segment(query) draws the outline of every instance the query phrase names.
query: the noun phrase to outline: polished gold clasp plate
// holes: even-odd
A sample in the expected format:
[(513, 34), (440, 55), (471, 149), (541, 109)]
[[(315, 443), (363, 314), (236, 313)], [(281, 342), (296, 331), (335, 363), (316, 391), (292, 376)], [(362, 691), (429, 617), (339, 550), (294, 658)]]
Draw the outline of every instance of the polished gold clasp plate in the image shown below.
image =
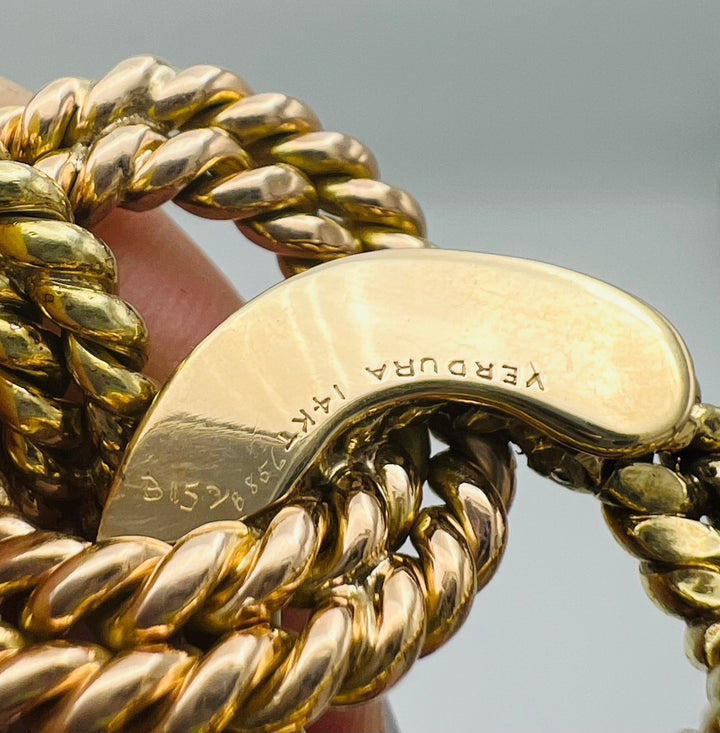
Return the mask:
[(598, 280), (548, 264), (507, 257), (442, 250), (374, 252), (322, 265), (266, 291), (224, 322), (193, 351), (157, 398), (130, 445), (107, 502), (100, 529), (100, 538), (121, 534), (145, 534), (172, 541), (205, 521), (248, 517), (283, 496), (332, 437), (373, 408), (410, 399), (439, 398), (492, 406), (520, 418), (566, 445), (606, 457), (646, 454), (668, 444), (686, 421), (696, 397), (691, 358), (678, 334), (663, 316), (639, 300)]

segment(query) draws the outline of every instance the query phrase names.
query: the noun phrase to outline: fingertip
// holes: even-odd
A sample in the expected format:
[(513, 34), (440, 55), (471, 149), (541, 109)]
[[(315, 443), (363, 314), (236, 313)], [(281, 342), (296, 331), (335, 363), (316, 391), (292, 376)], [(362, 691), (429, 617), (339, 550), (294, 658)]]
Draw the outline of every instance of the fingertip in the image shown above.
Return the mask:
[(16, 105), (25, 104), (32, 97), (31, 93), (13, 82), (3, 77), (0, 77), (0, 106)]

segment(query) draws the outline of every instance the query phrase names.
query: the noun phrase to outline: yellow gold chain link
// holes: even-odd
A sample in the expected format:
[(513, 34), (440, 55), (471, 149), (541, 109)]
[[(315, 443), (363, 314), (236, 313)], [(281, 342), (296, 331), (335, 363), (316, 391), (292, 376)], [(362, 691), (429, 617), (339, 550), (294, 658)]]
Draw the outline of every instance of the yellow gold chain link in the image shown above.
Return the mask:
[[(45, 86), (26, 106), (0, 109), (0, 377), (0, 406), (9, 491), (0, 514), (0, 728), (25, 725), (46, 730), (224, 730), (298, 730), (330, 704), (366, 701), (391, 686), (419, 656), (440, 647), (465, 620), (476, 592), (492, 578), (505, 547), (507, 514), (515, 488), (511, 441), (527, 455), (530, 466), (559, 482), (597, 494), (614, 537), (639, 559), (647, 593), (665, 610), (688, 621), (687, 652), (692, 662), (707, 669), (710, 704), (704, 730), (720, 731), (719, 410), (697, 404), (676, 451), (632, 460), (603, 459), (562, 446), (515, 419), (483, 409), (435, 404), (395, 411), (343, 434), (280, 507), (247, 520), (206, 524), (171, 545), (144, 536), (92, 542), (107, 488), (135, 426), (155, 395), (152, 383), (142, 375), (147, 335), (140, 316), (117, 295), (114, 256), (88, 229), (118, 206), (142, 212), (171, 200), (205, 218), (232, 219), (248, 239), (276, 253), (284, 276), (294, 275), (320, 262), (368, 250), (429, 247), (420, 206), (404, 191), (380, 182), (373, 153), (352, 137), (324, 130), (305, 104), (283, 94), (253, 94), (242, 78), (211, 65), (178, 71), (151, 57), (125, 60), (97, 83), (69, 77)], [(311, 609), (306, 627), (297, 635), (278, 624), (277, 612), (291, 602)], [(422, 487), (426, 479), (443, 504), (421, 509)], [(430, 457), (428, 427), (450, 448)], [(64, 398), (72, 380), (83, 394), (83, 408)], [(409, 537), (417, 554), (400, 552)]]

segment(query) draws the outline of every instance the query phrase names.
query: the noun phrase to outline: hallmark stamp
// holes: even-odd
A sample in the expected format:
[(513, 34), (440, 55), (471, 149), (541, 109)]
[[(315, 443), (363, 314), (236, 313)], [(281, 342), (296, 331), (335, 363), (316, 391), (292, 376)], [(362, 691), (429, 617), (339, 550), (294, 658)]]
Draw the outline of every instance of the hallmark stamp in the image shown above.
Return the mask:
[(296, 425), (293, 426), (294, 432), (291, 431), (285, 434), (285, 449), (290, 450), (297, 440), (310, 432), (317, 423), (319, 418), (335, 410), (347, 398), (344, 392), (338, 384), (333, 384), (329, 394), (323, 397), (313, 396), (307, 407), (300, 408), (297, 413), (290, 421)]
[(505, 384), (527, 390), (535, 389), (542, 392), (546, 389), (544, 376), (534, 363), (519, 364), (458, 358), (447, 361), (439, 361), (430, 355), (419, 358), (410, 358), (403, 360), (388, 360), (376, 366), (370, 365), (364, 366), (367, 375), (378, 382), (394, 377), (400, 379), (409, 379), (426, 375), (443, 375)]

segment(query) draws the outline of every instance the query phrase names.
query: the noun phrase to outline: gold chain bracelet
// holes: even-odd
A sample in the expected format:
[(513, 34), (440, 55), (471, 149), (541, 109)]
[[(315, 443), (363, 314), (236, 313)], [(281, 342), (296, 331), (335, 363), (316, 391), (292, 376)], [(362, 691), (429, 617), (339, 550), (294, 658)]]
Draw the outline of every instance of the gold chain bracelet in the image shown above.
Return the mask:
[[(300, 729), (330, 705), (368, 700), (391, 686), (418, 658), (442, 645), (467, 618), (475, 593), (491, 579), (502, 556), (514, 486), (513, 443), (541, 475), (598, 496), (612, 534), (641, 561), (642, 584), (660, 608), (687, 621), (686, 651), (692, 663), (708, 671), (709, 707), (702, 730), (720, 731), (720, 412), (699, 400), (689, 357), (674, 329), (649, 307), (603, 283), (555, 267), (509, 258), (438, 251), (427, 242), (421, 209), (408, 193), (379, 181), (373, 153), (348, 135), (325, 131), (305, 104), (283, 94), (253, 94), (242, 78), (210, 65), (179, 71), (151, 57), (127, 59), (97, 83), (71, 77), (46, 85), (26, 106), (0, 109), (0, 407), (6, 487), (0, 493), (0, 730), (290, 731)], [(286, 282), (239, 310), (200, 345), (160, 393), (142, 373), (148, 335), (140, 314), (118, 296), (114, 255), (89, 229), (117, 206), (143, 212), (171, 200), (203, 218), (231, 219), (250, 240), (276, 253)], [(569, 302), (580, 320), (594, 318), (595, 333), (577, 344), (558, 313)], [(282, 627), (278, 613), (289, 604), (309, 608), (309, 619), (300, 634)], [(425, 481), (443, 503), (421, 508)], [(430, 431), (448, 448), (430, 456)], [(509, 298), (513, 303), (513, 327), (502, 318)], [(83, 399), (66, 399), (70, 385)]]

